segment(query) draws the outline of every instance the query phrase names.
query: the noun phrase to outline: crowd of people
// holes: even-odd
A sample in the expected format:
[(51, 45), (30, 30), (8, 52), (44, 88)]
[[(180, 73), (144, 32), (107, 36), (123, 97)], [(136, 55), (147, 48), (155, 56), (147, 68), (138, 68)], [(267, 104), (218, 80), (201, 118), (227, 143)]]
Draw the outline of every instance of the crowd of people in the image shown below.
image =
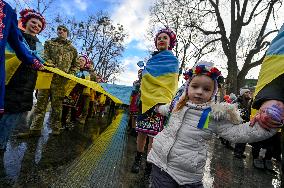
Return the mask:
[[(155, 44), (158, 51), (154, 53), (143, 68), (138, 71), (138, 80), (134, 82), (130, 106), (130, 133), (135, 136), (134, 129), (137, 133), (137, 152), (130, 172), (137, 173), (141, 170), (141, 160), (142, 156), (145, 152), (147, 156), (147, 160), (144, 172), (144, 180), (152, 187), (203, 187), (202, 179), (207, 155), (208, 141), (212, 139), (213, 134), (219, 136), (224, 144), (233, 148), (235, 158), (242, 159), (246, 157), (244, 153), (247, 142), (252, 146), (253, 163), (256, 168), (265, 168), (272, 171), (272, 157), (279, 161), (281, 160), (280, 137), (279, 133), (281, 125), (283, 125), (283, 100), (273, 101), (268, 102), (272, 105), (267, 104), (258, 106), (259, 111), (255, 116), (251, 116), (251, 107), (255, 105), (258, 101), (253, 101), (251, 89), (245, 88), (241, 88), (238, 97), (234, 94), (224, 95), (224, 101), (218, 101), (216, 96), (219, 88), (223, 86), (223, 78), (221, 72), (216, 68), (212, 62), (200, 61), (184, 73), (184, 79), (187, 81), (177, 90), (176, 94), (172, 93), (168, 96), (164, 94), (164, 90), (168, 85), (167, 81), (171, 79), (172, 88), (177, 87), (177, 80), (173, 79), (169, 73), (174, 73), (176, 69), (174, 66), (171, 50), (176, 41), (174, 33), (168, 28), (159, 31), (155, 38)], [(260, 149), (267, 149), (266, 154), (263, 158)], [(162, 56), (165, 51), (169, 53), (167, 57)], [(148, 137), (148, 145), (145, 150), (146, 138)], [(163, 82), (158, 81), (162, 76)], [(159, 70), (154, 69), (159, 66)], [(235, 143), (234, 148), (231, 143)], [(155, 85), (154, 89), (151, 85)], [(160, 55), (161, 59), (157, 56)]]
[[(145, 180), (149, 181), (150, 187), (203, 187), (202, 179), (207, 155), (208, 143), (214, 135), (218, 135), (228, 143), (235, 143), (234, 153), (235, 157), (240, 159), (245, 158), (244, 151), (247, 143), (251, 144), (253, 149), (254, 167), (270, 169), (270, 163), (272, 156), (281, 161), (279, 145), (274, 148), (266, 146), (279, 141), (279, 129), (283, 122), (284, 107), (283, 102), (283, 89), (276, 90), (281, 83), (283, 76), (273, 80), (262, 90), (256, 94), (255, 100), (251, 101), (251, 91), (245, 88), (241, 89), (238, 97), (231, 95), (224, 98), (225, 102), (216, 101), (218, 89), (223, 83), (223, 77), (220, 70), (211, 61), (198, 61), (192, 68), (185, 71), (184, 76), (185, 82), (178, 90), (179, 61), (175, 56), (172, 51), (176, 44), (176, 34), (169, 28), (159, 30), (154, 39), (156, 50), (144, 67), (138, 71), (138, 79), (134, 84), (130, 106), (131, 134), (137, 133), (137, 150), (131, 170), (135, 174), (141, 170), (142, 158), (146, 152), (147, 160), (144, 175)], [(37, 37), (46, 27), (45, 18), (37, 11), (30, 9), (20, 11), (20, 21), (23, 31), (18, 28), (17, 16), (13, 9), (4, 1), (0, 0), (0, 14), (1, 22), (0, 26), (1, 64), (0, 72), (1, 78), (0, 109), (0, 149), (1, 153), (5, 152), (7, 142), (13, 130), (27, 115), (27, 111), (33, 111), (28, 131), (17, 134), (17, 138), (36, 137), (40, 136), (48, 104), (51, 104), (50, 119), (51, 134), (55, 136), (60, 135), (63, 129), (71, 129), (78, 123), (85, 124), (87, 117), (93, 118), (95, 114), (104, 115), (106, 105), (114, 107), (110, 99), (106, 96), (80, 84), (73, 84), (60, 75), (54, 74), (49, 89), (38, 89), (36, 93), (37, 102), (33, 105), (34, 93), (38, 70), (44, 71), (44, 66), (50, 66), (83, 79), (99, 82), (101, 78), (93, 70), (91, 61), (86, 54), (78, 54), (77, 50), (68, 38), (69, 32), (68, 28), (62, 24), (57, 27), (57, 37), (47, 40), (44, 44), (43, 56), (38, 48), (41, 43)], [(21, 62), (8, 83), (5, 84), (5, 48), (8, 44), (14, 51)], [(259, 110), (257, 114), (251, 118), (250, 113), (251, 106)], [(261, 148), (267, 150), (265, 157), (261, 158), (260, 153)]]
[[(56, 68), (69, 74), (74, 75), (80, 78), (98, 82), (102, 82), (102, 78), (97, 74), (93, 68), (93, 62), (84, 54), (78, 54), (77, 50), (68, 38), (69, 34), (68, 28), (62, 24), (57, 27), (57, 37), (46, 41), (43, 48), (37, 36), (46, 28), (46, 21), (42, 14), (32, 9), (25, 9), (20, 12), (20, 19), (21, 29), (18, 28), (18, 23), (15, 11), (4, 1), (0, 1), (1, 9), (1, 14), (6, 16), (1, 21), (5, 24), (5, 29), (1, 29), (1, 88), (1, 94), (0, 145), (0, 150), (2, 154), (5, 152), (6, 146), (10, 136), (15, 128), (23, 131), (16, 135), (17, 138), (40, 137), (43, 126), (44, 119), (48, 106), (51, 106), (49, 120), (52, 131), (51, 134), (55, 136), (61, 134), (62, 130), (72, 128), (77, 124), (85, 124), (87, 118), (93, 118), (96, 114), (100, 117), (106, 114), (106, 106), (110, 106), (112, 102), (110, 98), (103, 94), (77, 83), (68, 82), (68, 79), (57, 74), (53, 74), (49, 89), (38, 89), (34, 93), (38, 75), (38, 70), (49, 72), (43, 67), (47, 66)], [(5, 83), (5, 47), (14, 50), (18, 58), (21, 62), (12, 74), (11, 78)], [(22, 127), (16, 127), (19, 125), (28, 126), (28, 128)], [(34, 96), (37, 99), (34, 105)], [(31, 123), (24, 124), (26, 121)]]

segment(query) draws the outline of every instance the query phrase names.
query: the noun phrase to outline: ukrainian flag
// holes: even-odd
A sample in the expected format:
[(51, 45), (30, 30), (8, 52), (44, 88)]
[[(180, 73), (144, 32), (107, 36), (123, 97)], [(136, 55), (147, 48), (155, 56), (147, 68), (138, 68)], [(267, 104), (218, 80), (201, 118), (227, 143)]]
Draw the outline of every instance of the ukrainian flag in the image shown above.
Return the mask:
[(166, 50), (155, 55), (150, 58), (145, 67), (142, 73), (141, 90), (142, 113), (144, 113), (153, 107), (157, 104), (162, 103), (170, 103), (177, 89), (178, 83), (178, 76), (179, 62), (177, 58), (173, 55), (172, 51)]
[[(82, 79), (77, 77), (74, 75), (68, 74), (56, 68), (50, 67), (45, 67), (45, 69), (50, 72), (46, 72), (38, 71), (38, 75), (35, 88), (38, 89), (49, 89), (53, 75), (53, 74), (57, 74), (64, 77), (69, 79), (68, 84), (65, 89), (71, 87), (71, 90), (75, 85), (77, 83), (81, 84), (89, 88), (91, 88), (111, 98), (115, 103), (120, 104), (125, 104), (129, 105), (130, 101), (130, 97), (132, 89), (132, 87), (115, 85), (114, 84), (100, 83), (94, 82), (86, 79)], [(6, 79), (6, 86), (22, 62), (17, 58), (15, 54), (12, 50), (6, 49), (5, 54), (6, 59), (5, 63)], [(74, 86), (69, 86), (72, 85)]]
[[(283, 24), (277, 36), (273, 39), (269, 48), (266, 53), (266, 56), (261, 66), (261, 68), (258, 80), (255, 91), (254, 96), (256, 96), (261, 89), (262, 89), (273, 80), (284, 73), (284, 24)], [(256, 112), (255, 109), (252, 113), (253, 116)]]

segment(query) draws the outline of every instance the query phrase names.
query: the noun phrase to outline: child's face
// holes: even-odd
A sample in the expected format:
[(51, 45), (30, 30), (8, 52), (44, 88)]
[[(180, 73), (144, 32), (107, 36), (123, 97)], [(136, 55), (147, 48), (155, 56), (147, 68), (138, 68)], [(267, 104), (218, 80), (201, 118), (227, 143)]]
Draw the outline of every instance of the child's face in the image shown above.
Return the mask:
[(199, 76), (195, 76), (191, 81), (188, 88), (188, 94), (189, 100), (195, 104), (200, 104), (208, 102), (211, 98), (213, 94), (214, 90), (214, 81), (209, 77), (205, 75), (197, 75)]
[(85, 58), (81, 57), (78, 59), (80, 66), (80, 68), (84, 68), (84, 66), (86, 62)]
[(168, 48), (170, 44), (170, 37), (165, 33), (160, 33), (162, 34), (158, 35), (157, 39), (157, 43), (156, 45), (158, 50), (160, 51), (164, 50), (168, 50)]

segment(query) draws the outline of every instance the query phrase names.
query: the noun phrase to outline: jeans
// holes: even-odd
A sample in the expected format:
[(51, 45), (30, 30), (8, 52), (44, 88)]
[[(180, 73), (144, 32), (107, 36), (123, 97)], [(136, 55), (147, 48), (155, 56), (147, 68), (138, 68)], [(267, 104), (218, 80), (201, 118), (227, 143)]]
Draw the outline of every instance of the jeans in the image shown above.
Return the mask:
[(0, 120), (0, 149), (5, 149), (10, 136), (15, 127), (23, 121), (25, 120), (26, 113), (24, 112), (20, 112), (22, 113), (10, 113), (4, 114)]

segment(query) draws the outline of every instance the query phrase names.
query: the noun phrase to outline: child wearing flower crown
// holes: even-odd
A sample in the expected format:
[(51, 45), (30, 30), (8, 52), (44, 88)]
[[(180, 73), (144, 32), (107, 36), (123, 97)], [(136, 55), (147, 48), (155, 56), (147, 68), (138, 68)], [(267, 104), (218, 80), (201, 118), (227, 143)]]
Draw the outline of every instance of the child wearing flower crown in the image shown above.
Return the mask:
[[(63, 103), (62, 116), (61, 121), (64, 128), (72, 128), (76, 123), (76, 118), (80, 124), (85, 124), (86, 118), (88, 114), (88, 111), (90, 99), (90, 88), (84, 86), (80, 84), (76, 84), (74, 88), (71, 87), (71, 92), (69, 92), (70, 88), (69, 89), (67, 85), (66, 92), (66, 93), (69, 96), (65, 96), (65, 99)], [(91, 66), (92, 63), (88, 56), (84, 54), (82, 54), (78, 56), (77, 61), (80, 66), (80, 70), (75, 73), (76, 76), (83, 79), (90, 80), (90, 73), (89, 73)], [(67, 116), (70, 110), (71, 108), (71, 116), (69, 125), (67, 125)]]
[[(170, 114), (168, 124), (154, 139), (152, 148), (147, 157), (147, 161), (153, 164), (150, 181), (150, 187), (180, 187), (178, 186), (201, 188), (203, 187), (202, 181), (207, 155), (207, 141), (211, 139), (214, 133), (233, 142), (240, 143), (253, 142), (265, 139), (275, 134), (278, 129), (272, 129), (268, 131), (260, 127), (257, 122), (252, 128), (248, 123), (241, 124), (241, 120), (240, 115), (237, 109), (233, 104), (223, 103), (215, 103), (212, 101), (217, 92), (217, 86), (222, 73), (209, 62), (201, 62), (185, 73), (185, 78), (187, 81), (179, 91), (177, 95), (171, 104), (163, 105), (156, 107), (156, 111), (164, 115)], [(269, 119), (276, 119), (282, 115), (284, 111), (275, 106), (271, 106), (264, 112)]]

